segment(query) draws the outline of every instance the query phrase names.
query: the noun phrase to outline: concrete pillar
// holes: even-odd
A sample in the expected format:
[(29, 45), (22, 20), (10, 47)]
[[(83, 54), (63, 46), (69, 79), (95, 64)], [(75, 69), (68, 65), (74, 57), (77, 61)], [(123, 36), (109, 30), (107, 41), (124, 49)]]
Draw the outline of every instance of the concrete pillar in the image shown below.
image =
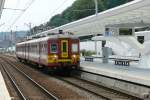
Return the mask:
[(108, 47), (105, 47), (106, 41), (102, 41), (102, 58), (103, 56), (102, 62), (104, 63), (108, 63), (108, 59), (109, 55), (108, 52), (109, 54), (108, 49)]
[(98, 55), (97, 46), (97, 41), (93, 41), (95, 42), (95, 51), (96, 55)]
[(108, 63), (109, 57), (109, 48), (107, 47), (103, 47), (102, 49), (103, 55), (102, 53), (103, 57), (103, 63)]

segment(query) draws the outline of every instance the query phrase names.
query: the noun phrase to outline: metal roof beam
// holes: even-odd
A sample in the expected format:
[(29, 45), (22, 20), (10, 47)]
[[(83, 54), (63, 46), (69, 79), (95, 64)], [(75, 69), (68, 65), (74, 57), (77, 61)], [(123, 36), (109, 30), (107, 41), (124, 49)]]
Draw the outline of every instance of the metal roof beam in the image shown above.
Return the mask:
[(134, 23), (128, 23), (114, 24), (107, 25), (104, 27), (108, 28), (112, 27), (121, 28), (136, 28), (145, 27), (149, 27), (150, 25), (150, 23), (144, 23), (141, 21), (142, 22)]
[(0, 17), (1, 19), (1, 15), (4, 7), (5, 0), (0, 0)]

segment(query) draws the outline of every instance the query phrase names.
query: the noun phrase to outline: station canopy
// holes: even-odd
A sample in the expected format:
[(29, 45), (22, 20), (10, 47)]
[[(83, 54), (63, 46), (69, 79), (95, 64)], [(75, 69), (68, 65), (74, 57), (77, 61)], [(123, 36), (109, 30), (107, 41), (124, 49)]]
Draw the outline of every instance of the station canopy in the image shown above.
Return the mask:
[(4, 5), (5, 0), (0, 0), (0, 19), (1, 17), (1, 16)]
[(150, 24), (150, 0), (135, 0), (131, 2), (130, 2), (114, 8), (107, 10), (97, 14), (98, 15), (93, 15), (76, 21), (69, 23), (53, 29), (37, 34), (38, 35), (45, 35), (49, 33), (58, 33), (59, 30), (63, 30), (65, 32), (71, 32), (77, 35), (78, 36), (84, 36), (98, 34), (104, 34), (105, 32), (105, 27), (114, 27), (112, 26), (119, 27), (142, 27), (149, 26)]

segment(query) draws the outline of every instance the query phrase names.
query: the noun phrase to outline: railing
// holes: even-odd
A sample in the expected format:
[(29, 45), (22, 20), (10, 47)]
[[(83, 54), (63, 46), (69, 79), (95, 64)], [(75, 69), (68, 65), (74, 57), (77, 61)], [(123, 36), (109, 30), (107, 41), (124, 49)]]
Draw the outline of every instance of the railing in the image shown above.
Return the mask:
[[(122, 57), (118, 58), (120, 57), (116, 58), (118, 57), (110, 57), (107, 59), (112, 60), (116, 63), (113, 64), (117, 65), (128, 66), (130, 66), (130, 62), (138, 62), (139, 60), (139, 58), (131, 59), (133, 58)], [(105, 57), (99, 57), (87, 56), (82, 57), (84, 58), (84, 62), (85, 61), (93, 62), (95, 58), (96, 59), (102, 59)]]

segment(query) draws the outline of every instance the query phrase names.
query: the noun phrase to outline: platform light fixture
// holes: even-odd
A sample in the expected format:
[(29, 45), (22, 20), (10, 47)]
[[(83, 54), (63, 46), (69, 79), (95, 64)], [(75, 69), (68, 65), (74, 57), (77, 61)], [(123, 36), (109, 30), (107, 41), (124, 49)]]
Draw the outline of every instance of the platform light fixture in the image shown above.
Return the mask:
[(99, 14), (98, 13), (98, 1), (96, 0), (94, 0), (95, 4), (95, 15)]

